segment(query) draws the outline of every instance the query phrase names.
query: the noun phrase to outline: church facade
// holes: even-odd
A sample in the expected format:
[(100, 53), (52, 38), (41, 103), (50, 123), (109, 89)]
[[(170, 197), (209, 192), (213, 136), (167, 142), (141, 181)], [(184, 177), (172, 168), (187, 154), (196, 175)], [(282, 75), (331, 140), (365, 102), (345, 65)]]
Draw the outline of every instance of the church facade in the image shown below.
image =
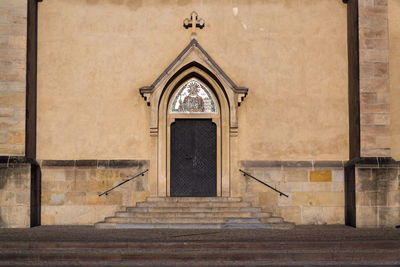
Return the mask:
[[(268, 0), (230, 1), (153, 0), (2, 0), (0, 6), (0, 227), (27, 227), (39, 225), (92, 225), (122, 209), (152, 197), (239, 197), (296, 224), (345, 224), (357, 227), (392, 227), (400, 224), (400, 21), (400, 0)], [(141, 175), (106, 194), (102, 193), (137, 174)]]

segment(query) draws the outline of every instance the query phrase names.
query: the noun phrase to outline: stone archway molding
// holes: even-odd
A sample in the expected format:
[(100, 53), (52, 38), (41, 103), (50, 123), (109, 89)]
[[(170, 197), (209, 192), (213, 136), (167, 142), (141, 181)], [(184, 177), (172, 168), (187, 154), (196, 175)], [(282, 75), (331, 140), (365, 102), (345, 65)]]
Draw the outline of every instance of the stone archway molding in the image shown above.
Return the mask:
[(151, 110), (150, 133), (152, 135), (157, 135), (159, 130), (158, 127), (158, 111), (161, 98), (168, 85), (180, 73), (191, 67), (195, 67), (205, 72), (217, 82), (223, 90), (230, 106), (230, 131), (231, 135), (237, 135), (238, 128), (237, 109), (248, 93), (248, 88), (239, 86), (236, 85), (233, 81), (218, 65), (200, 45), (196, 39), (192, 39), (190, 43), (185, 48), (178, 56), (164, 71), (151, 85), (142, 87), (139, 90), (142, 97), (144, 98)]
[[(150, 195), (163, 196), (170, 196), (169, 143), (170, 121), (168, 121), (168, 106), (171, 98), (182, 83), (193, 77), (197, 78), (208, 85), (215, 95), (218, 101), (219, 109), (218, 117), (213, 118), (213, 121), (217, 122), (218, 129), (217, 168), (217, 196), (232, 196), (231, 179), (231, 175), (236, 167), (233, 163), (233, 159), (237, 148), (235, 144), (230, 138), (238, 135), (238, 122), (237, 111), (240, 104), (246, 96), (248, 92), (247, 88), (237, 86), (222, 70), (201, 46), (196, 39), (192, 39), (188, 45), (157, 79), (153, 83), (152, 85), (140, 88), (140, 92), (150, 108), (150, 135), (154, 137), (151, 142), (151, 155), (152, 161), (149, 176), (149, 185)], [(191, 116), (196, 119), (196, 114)]]

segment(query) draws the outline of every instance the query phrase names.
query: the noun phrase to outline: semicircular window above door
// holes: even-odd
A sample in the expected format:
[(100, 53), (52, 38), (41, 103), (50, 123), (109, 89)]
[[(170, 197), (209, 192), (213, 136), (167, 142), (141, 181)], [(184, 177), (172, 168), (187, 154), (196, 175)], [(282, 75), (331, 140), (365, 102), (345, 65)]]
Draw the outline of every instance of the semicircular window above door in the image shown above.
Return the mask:
[(182, 84), (176, 91), (176, 92), (172, 98), (173, 100), (170, 109), (170, 113), (217, 113), (217, 105), (216, 99), (212, 91), (202, 82), (195, 78), (191, 78)]

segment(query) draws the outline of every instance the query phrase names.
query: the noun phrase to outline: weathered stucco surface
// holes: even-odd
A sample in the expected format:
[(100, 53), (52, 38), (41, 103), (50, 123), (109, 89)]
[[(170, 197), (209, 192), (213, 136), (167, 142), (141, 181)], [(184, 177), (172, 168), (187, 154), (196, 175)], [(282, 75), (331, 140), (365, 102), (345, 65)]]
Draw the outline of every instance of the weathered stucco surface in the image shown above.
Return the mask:
[(346, 7), (341, 1), (321, 0), (209, 1), (53, 0), (40, 3), (39, 10), (38, 131), (38, 157), (43, 159), (124, 158), (149, 158), (149, 109), (139, 95), (138, 88), (150, 84), (168, 65), (189, 42), (190, 32), (182, 27), (182, 21), (195, 9), (206, 22), (206, 27), (198, 33), (198, 41), (236, 83), (250, 88), (249, 94), (239, 111), (239, 159), (309, 159), (332, 160), (348, 158)]
[(400, 160), (400, 91), (400, 16), (399, 18), (400, 10), (400, 1), (396, 0), (389, 0), (388, 4), (389, 16), (389, 45), (390, 49), (389, 56), (390, 89), (391, 93), (391, 114), (392, 119), (391, 123), (392, 137), (392, 155), (396, 160)]
[(25, 133), (25, 88), (26, 66), (26, 43), (27, 21), (27, 0), (1, 0), (0, 3), (0, 155), (12, 155), (17, 156), (24, 155)]

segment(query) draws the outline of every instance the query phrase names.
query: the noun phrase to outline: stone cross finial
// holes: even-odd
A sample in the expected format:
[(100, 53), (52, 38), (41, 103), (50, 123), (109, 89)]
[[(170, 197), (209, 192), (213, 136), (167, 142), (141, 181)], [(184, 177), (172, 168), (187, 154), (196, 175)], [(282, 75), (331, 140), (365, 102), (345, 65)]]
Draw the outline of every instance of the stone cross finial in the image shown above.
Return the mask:
[(197, 12), (193, 11), (190, 16), (190, 18), (186, 18), (183, 22), (183, 24), (184, 28), (189, 29), (187, 28), (192, 28), (192, 31), (191, 35), (192, 37), (196, 36), (196, 28), (202, 29), (205, 25), (205, 21), (203, 19), (199, 18)]

